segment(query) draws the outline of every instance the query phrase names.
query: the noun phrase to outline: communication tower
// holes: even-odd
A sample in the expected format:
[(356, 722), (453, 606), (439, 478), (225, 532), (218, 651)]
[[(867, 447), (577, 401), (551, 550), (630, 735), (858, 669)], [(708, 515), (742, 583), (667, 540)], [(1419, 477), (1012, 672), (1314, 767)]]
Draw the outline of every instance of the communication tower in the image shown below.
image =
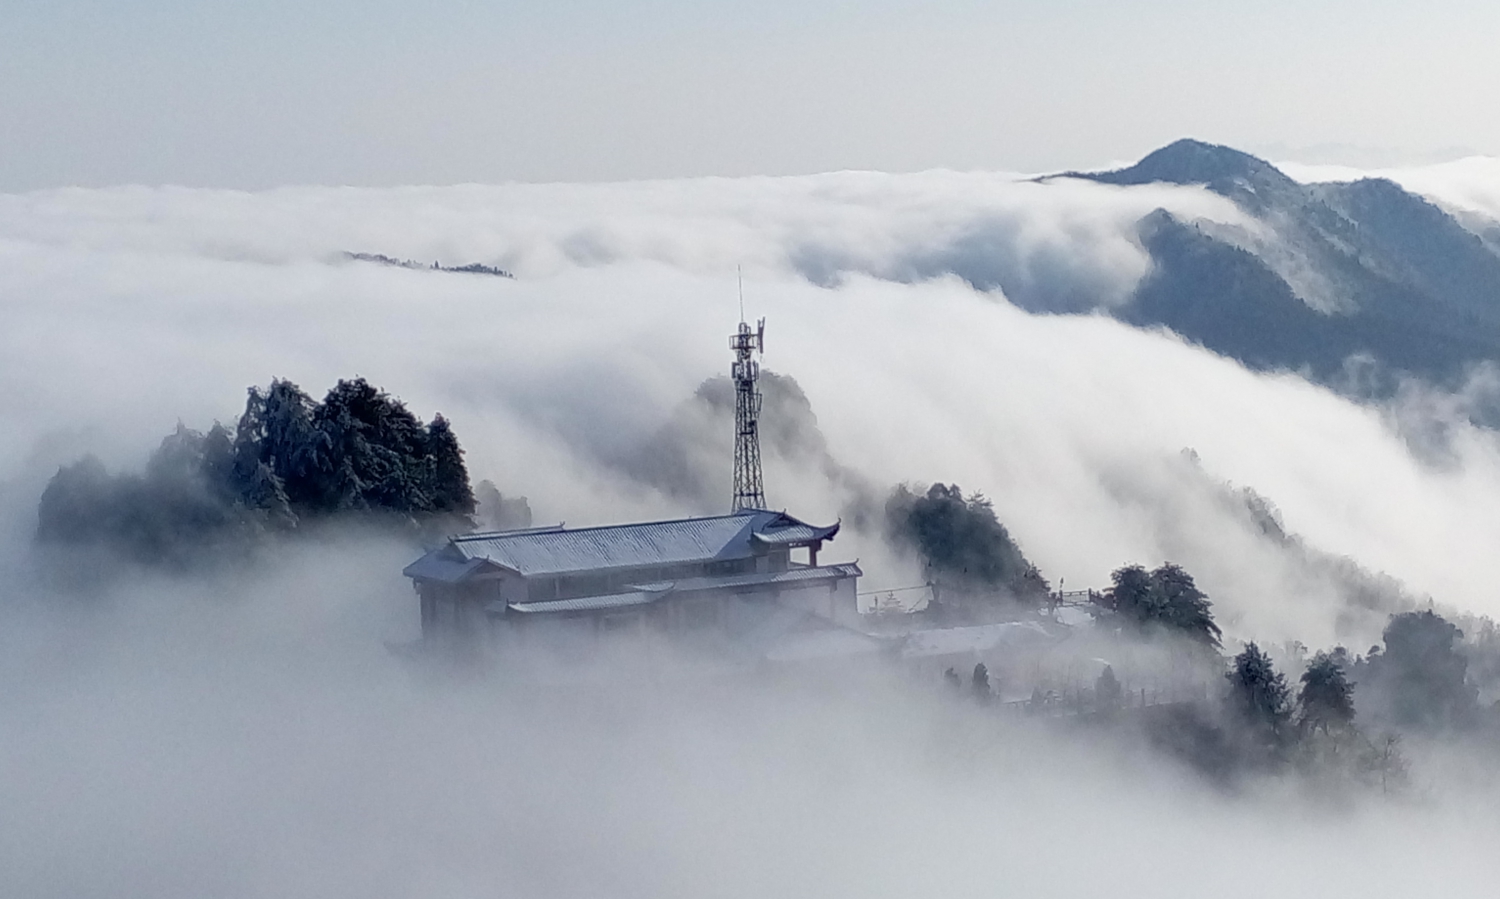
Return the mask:
[(730, 339), (730, 346), (736, 356), (731, 371), (736, 393), (736, 439), (734, 455), (734, 481), (732, 511), (766, 508), (758, 434), (758, 421), (761, 410), (762, 396), (758, 389), (759, 365), (755, 356), (763, 352), (764, 319), (760, 320), (754, 330), (743, 319), (743, 313), (736, 333)]

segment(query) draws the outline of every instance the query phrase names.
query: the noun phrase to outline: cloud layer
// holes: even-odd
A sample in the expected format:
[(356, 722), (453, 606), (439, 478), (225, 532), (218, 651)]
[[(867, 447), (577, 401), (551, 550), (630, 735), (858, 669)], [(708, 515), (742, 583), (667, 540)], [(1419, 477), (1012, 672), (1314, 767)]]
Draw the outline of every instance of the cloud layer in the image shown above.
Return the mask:
[[(541, 519), (596, 521), (675, 512), (674, 501), (600, 463), (639, 448), (706, 377), (724, 369), (723, 337), (737, 315), (732, 267), (744, 264), (750, 312), (770, 318), (768, 366), (794, 376), (805, 389), (835, 459), (877, 484), (938, 478), (988, 493), (1031, 557), (1071, 586), (1100, 585), (1116, 564), (1172, 558), (1203, 574), (1212, 593), (1247, 629), (1335, 637), (1322, 607), (1335, 591), (1280, 572), (1277, 551), (1220, 508), (1215, 481), (1252, 486), (1281, 506), (1288, 527), (1314, 545), (1402, 579), (1414, 594), (1486, 612), (1499, 566), (1485, 550), (1500, 534), (1500, 458), (1491, 435), (1452, 423), (1442, 467), (1414, 458), (1389, 412), (1353, 405), (1294, 376), (1259, 376), (1165, 335), (1134, 331), (1102, 317), (1031, 316), (970, 284), (1034, 279), (1044, 290), (1118, 303), (1149, 265), (1133, 236), (1134, 220), (1157, 206), (1234, 225), (1238, 212), (1199, 190), (1031, 183), (1000, 175), (845, 173), (807, 178), (377, 190), (297, 188), (259, 194), (130, 188), (33, 194), (0, 198), (0, 252), (7, 305), (3, 461), (32, 491), (53, 465), (86, 448), (127, 467), (179, 419), (198, 427), (237, 414), (245, 386), (281, 375), (317, 392), (338, 377), (360, 374), (398, 393), (420, 413), (453, 417), (477, 475), (531, 497)], [(772, 497), (806, 516), (836, 517), (844, 503), (820, 471), (774, 471)], [(479, 259), (517, 272), (517, 281), (335, 262), (345, 248), (455, 264)], [(1209, 478), (1181, 474), (1182, 449), (1195, 449)], [(1440, 398), (1428, 397), (1423, 414), (1448, 419)], [(843, 552), (870, 557), (880, 550), (849, 542)], [(1469, 171), (1477, 196), (1491, 183)]]
[[(602, 522), (693, 511), (615, 463), (656, 438), (703, 380), (724, 370), (736, 309), (734, 265), (744, 265), (747, 312), (769, 318), (766, 366), (797, 378), (835, 462), (873, 485), (939, 479), (984, 492), (1031, 559), (1070, 589), (1102, 585), (1118, 564), (1179, 561), (1199, 578), (1232, 638), (1360, 641), (1380, 619), (1343, 617), (1354, 583), (1337, 559), (1400, 579), (1408, 595), (1500, 614), (1500, 443), (1467, 425), (1446, 397), (1413, 393), (1391, 408), (1362, 407), (1291, 374), (1259, 375), (1164, 333), (1136, 331), (1102, 315), (1035, 315), (972, 285), (1026, 277), (1083, 308), (1120, 301), (1146, 269), (1132, 223), (1158, 205), (1233, 225), (1237, 213), (1201, 191), (1023, 183), (1007, 176), (842, 174), (793, 179), (387, 190), (289, 189), (257, 194), (127, 188), (0, 197), (0, 562), (7, 576), (0, 654), (0, 719), (20, 725), (0, 749), (6, 871), (26, 895), (184, 894), (467, 895), (499, 886), (528, 895), (757, 895), (820, 892), (991, 894), (995, 888), (1072, 893), (1161, 886), (1156, 863), (1118, 835), (1152, 831), (1186, 868), (1169, 876), (1229, 894), (1326, 894), (1332, 883), (1374, 895), (1443, 878), (1455, 896), (1492, 887), (1478, 842), (1496, 833), (1492, 813), (1464, 806), (1362, 816), (1343, 829), (1277, 817), (1279, 798), (1231, 807), (1143, 759), (1061, 750), (1020, 728), (1001, 731), (891, 686), (874, 706), (826, 696), (695, 696), (665, 706), (629, 694), (546, 704), (485, 685), (443, 689), (412, 682), (380, 643), (410, 637), (416, 624), (400, 546), (356, 541), (313, 546), (247, 581), (136, 582), (85, 612), (55, 605), (22, 577), (36, 497), (56, 466), (88, 450), (130, 468), (179, 420), (196, 427), (237, 415), (246, 386), (286, 376), (313, 392), (356, 374), (397, 393), (423, 418), (442, 411), (465, 442), (473, 475), (528, 497), (539, 521)], [(767, 482), (771, 501), (811, 520), (842, 515), (849, 495), (823, 468), (776, 463)], [(507, 267), (516, 280), (338, 262), (343, 249)], [(897, 586), (910, 577), (870, 533), (846, 530), (831, 553), (866, 561), (868, 587)], [(1268, 537), (1237, 491), (1245, 485), (1272, 499), (1301, 545)], [(1441, 423), (1443, 454), (1414, 454), (1403, 421)]]

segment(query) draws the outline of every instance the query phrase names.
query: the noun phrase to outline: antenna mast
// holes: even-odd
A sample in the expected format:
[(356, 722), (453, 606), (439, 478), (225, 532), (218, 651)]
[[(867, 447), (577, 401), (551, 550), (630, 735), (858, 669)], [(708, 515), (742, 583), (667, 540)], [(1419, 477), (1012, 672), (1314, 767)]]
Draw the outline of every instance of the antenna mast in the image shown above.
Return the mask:
[(754, 330), (744, 321), (742, 308), (741, 320), (736, 334), (730, 338), (730, 347), (736, 356), (731, 371), (736, 393), (736, 439), (734, 455), (734, 479), (732, 512), (748, 509), (762, 509), (766, 508), (758, 434), (758, 422), (763, 398), (758, 389), (759, 365), (754, 356), (763, 352), (764, 318), (760, 320)]

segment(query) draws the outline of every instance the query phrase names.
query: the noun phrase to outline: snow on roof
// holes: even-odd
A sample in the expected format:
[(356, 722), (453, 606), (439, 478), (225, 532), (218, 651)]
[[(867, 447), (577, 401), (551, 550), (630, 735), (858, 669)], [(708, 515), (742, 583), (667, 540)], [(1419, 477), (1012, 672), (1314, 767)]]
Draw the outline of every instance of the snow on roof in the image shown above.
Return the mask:
[(633, 585), (645, 590), (671, 590), (680, 593), (772, 584), (783, 584), (863, 576), (858, 564), (850, 562), (818, 567), (796, 567), (777, 572), (756, 572), (734, 575), (690, 578), (649, 584)]
[[(428, 554), (460, 564), (482, 559), (527, 576), (611, 569), (659, 566), (692, 562), (735, 560), (755, 556), (758, 543), (791, 546), (833, 537), (839, 525), (818, 528), (780, 512), (748, 510), (730, 515), (572, 529), (559, 526), (515, 531), (479, 533), (451, 538), (449, 545)], [(421, 560), (407, 568), (408, 577), (428, 578)], [(432, 568), (436, 580), (447, 580), (457, 569)]]
[[(670, 594), (688, 593), (769, 584), (793, 583), (859, 576), (860, 572), (856, 563), (845, 563), (828, 567), (791, 569), (787, 571), (686, 579), (680, 581), (638, 585), (632, 585), (628, 592), (606, 595), (508, 604), (510, 610), (523, 613), (592, 611), (647, 604)], [(485, 606), (487, 610), (501, 612), (506, 608), (505, 604), (493, 600)]]
[[(617, 608), (624, 608), (648, 604), (666, 595), (661, 591), (647, 591), (643, 590), (617, 594), (509, 604), (508, 609), (520, 613), (595, 611)], [(499, 605), (499, 603), (492, 603), (488, 605)]]
[(1058, 622), (1071, 627), (1081, 627), (1093, 624), (1094, 616), (1088, 609), (1075, 606), (1060, 606), (1054, 612), (1054, 616)]
[(1036, 621), (1020, 621), (997, 624), (916, 631), (908, 635), (901, 649), (901, 656), (907, 659), (973, 653), (988, 652), (1002, 647), (1016, 649), (1046, 645), (1057, 641), (1063, 635), (1054, 633)]
[(420, 558), (403, 569), (403, 575), (410, 578), (447, 583), (457, 583), (488, 564), (483, 558), (476, 558), (461, 560), (446, 558), (438, 552), (432, 552)]
[(831, 539), (839, 530), (840, 524), (822, 527), (796, 522), (783, 524), (775, 523), (760, 529), (752, 534), (752, 540), (767, 545), (799, 546), (826, 539)]

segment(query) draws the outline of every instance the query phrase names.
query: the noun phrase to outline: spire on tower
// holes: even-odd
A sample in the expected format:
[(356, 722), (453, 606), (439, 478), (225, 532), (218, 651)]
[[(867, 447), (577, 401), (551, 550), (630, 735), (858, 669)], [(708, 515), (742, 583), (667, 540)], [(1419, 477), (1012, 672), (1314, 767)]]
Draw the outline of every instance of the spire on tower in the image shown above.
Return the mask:
[(758, 424), (762, 398), (758, 388), (759, 366), (755, 356), (763, 351), (764, 319), (760, 320), (754, 330), (743, 320), (743, 313), (736, 334), (731, 337), (730, 346), (736, 356), (730, 373), (735, 384), (736, 434), (734, 457), (734, 479), (732, 511), (737, 512), (743, 509), (762, 509), (766, 508), (758, 435)]

